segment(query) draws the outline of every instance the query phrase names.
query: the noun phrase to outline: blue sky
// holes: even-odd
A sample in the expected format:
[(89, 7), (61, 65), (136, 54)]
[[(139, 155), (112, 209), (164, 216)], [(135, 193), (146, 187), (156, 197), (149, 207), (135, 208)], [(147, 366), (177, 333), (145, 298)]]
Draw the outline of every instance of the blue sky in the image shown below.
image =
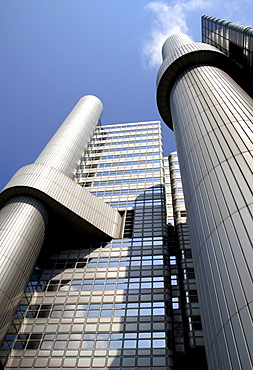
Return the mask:
[[(0, 123), (1, 127), (0, 144), (0, 190), (5, 185), (19, 167), (32, 163), (82, 95), (93, 94), (99, 97), (104, 105), (103, 124), (152, 120), (160, 120), (156, 105), (156, 77), (161, 59), (160, 55), (161, 43), (172, 33), (181, 31), (190, 35), (196, 41), (201, 41), (200, 20), (202, 13), (252, 27), (253, 0), (216, 0), (212, 1), (194, 0), (167, 1), (125, 0), (0, 0), (0, 52), (1, 56), (0, 69)], [(173, 134), (164, 124), (164, 139), (165, 155), (175, 149)]]

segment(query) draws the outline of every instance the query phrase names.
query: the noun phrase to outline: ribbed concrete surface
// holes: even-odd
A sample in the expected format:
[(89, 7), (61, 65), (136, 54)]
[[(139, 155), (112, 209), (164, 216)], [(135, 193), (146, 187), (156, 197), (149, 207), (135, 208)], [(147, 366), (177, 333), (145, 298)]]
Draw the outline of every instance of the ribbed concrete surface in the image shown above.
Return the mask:
[(13, 198), (6, 203), (0, 212), (0, 267), (1, 265), (0, 275), (0, 342), (2, 340), (15, 312), (18, 305), (22, 297), (27, 284), (43, 243), (47, 222), (47, 216), (45, 208), (39, 201), (31, 197), (23, 196)]
[[(253, 369), (252, 307), (253, 303), (252, 270), (253, 253), (252, 248), (252, 215), (250, 210), (252, 206), (252, 141), (253, 101), (223, 69), (228, 70), (228, 65), (224, 64), (225, 59), (219, 51), (210, 49), (210, 45), (187, 43), (188, 36), (182, 42), (182, 36), (175, 35), (167, 40), (165, 50), (167, 54), (158, 74), (158, 89), (157, 96), (159, 111), (167, 124), (174, 129), (187, 211), (194, 263), (201, 306), (208, 365), (210, 369), (216, 370)], [(178, 50), (175, 49), (178, 41)], [(169, 43), (172, 47), (170, 52)]]
[(41, 153), (35, 161), (35, 163), (39, 163), (51, 166), (60, 171), (70, 178), (73, 178), (74, 171), (76, 170), (78, 162), (87, 146), (90, 138), (100, 119), (103, 110), (103, 106), (100, 100), (94, 96), (88, 95), (81, 98)]

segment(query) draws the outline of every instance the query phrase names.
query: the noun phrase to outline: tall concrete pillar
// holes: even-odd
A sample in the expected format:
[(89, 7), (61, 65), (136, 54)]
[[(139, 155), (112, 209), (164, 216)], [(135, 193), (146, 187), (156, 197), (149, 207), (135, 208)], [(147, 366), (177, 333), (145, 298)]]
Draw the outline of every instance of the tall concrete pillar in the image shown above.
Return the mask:
[[(17, 176), (19, 183), (15, 186), (17, 179), (11, 180), (2, 193), (2, 199), (3, 207), (0, 212), (0, 341), (2, 340), (8, 328), (28, 282), (43, 244), (47, 225), (47, 213), (46, 209), (52, 200), (52, 195), (42, 194), (41, 197), (42, 201), (37, 199), (40, 195), (37, 182), (34, 190), (35, 181), (42, 182), (41, 187), (43, 189), (43, 182), (48, 181), (44, 172), (50, 173), (50, 168), (54, 167), (54, 177), (63, 174), (71, 178), (84, 150), (100, 119), (103, 108), (101, 101), (94, 96), (84, 96), (77, 104), (34, 163), (41, 164), (42, 177), (36, 168), (36, 174), (31, 173)], [(56, 178), (49, 179), (56, 184)], [(27, 177), (31, 179), (23, 185)], [(70, 193), (71, 186), (68, 186), (68, 192)], [(62, 194), (67, 189), (62, 188)], [(36, 198), (33, 196), (36, 190)], [(43, 206), (46, 201), (47, 207)], [(51, 191), (50, 187), (45, 187)]]
[(39, 253), (43, 244), (47, 223), (47, 213), (45, 208), (40, 201), (28, 196), (20, 196), (9, 199), (0, 212), (0, 246), (1, 244), (0, 254), (0, 340), (2, 340), (22, 297), (29, 278), (32, 272)]
[(41, 153), (35, 161), (34, 163), (41, 163), (45, 165), (48, 165), (58, 170), (67, 176), (73, 178), (74, 171), (76, 170), (78, 162), (80, 159), (100, 119), (103, 109), (102, 103), (96, 96), (88, 95), (81, 98), (57, 131)]
[(186, 35), (173, 35), (164, 43), (163, 54), (164, 60), (158, 74), (157, 102), (162, 117), (168, 126), (174, 130), (185, 198), (195, 269), (200, 299), (206, 351), (209, 369), (251, 369), (253, 365), (253, 339), (252, 324), (253, 296), (252, 277), (253, 273), (252, 228), (252, 216), (249, 209), (252, 204), (251, 186), (252, 182), (252, 142), (250, 138), (253, 116), (253, 101), (235, 82), (229, 75), (233, 70), (227, 57), (212, 46), (192, 42)]

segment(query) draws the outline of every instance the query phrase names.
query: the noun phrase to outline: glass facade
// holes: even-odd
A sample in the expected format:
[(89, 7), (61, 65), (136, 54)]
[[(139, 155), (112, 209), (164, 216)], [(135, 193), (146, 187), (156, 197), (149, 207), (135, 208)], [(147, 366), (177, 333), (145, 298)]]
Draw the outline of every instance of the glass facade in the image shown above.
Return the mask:
[(253, 81), (253, 29), (250, 27), (246, 27), (233, 23), (227, 21), (204, 15), (202, 18), (202, 42), (213, 45), (227, 55), (240, 67), (242, 74), (236, 81), (245, 88), (250, 95), (253, 96), (253, 87), (252, 89)]
[[(124, 219), (124, 226), (121, 231), (121, 238), (109, 242), (89, 243), (84, 239), (78, 243), (62, 242), (59, 252), (52, 252), (40, 258), (15, 317), (2, 345), (1, 356), (5, 369), (32, 368), (58, 369), (63, 368), (114, 369), (178, 369), (189, 357), (190, 350), (198, 348), (203, 353), (203, 341), (198, 309), (196, 288), (193, 274), (189, 275), (190, 268), (184, 265), (185, 261), (191, 264), (189, 236), (185, 229), (186, 215), (177, 156), (174, 152), (169, 159), (163, 157), (161, 122), (155, 121), (129, 124), (99, 125), (91, 138), (74, 176), (74, 181), (119, 211)], [(182, 288), (180, 283), (189, 279), (189, 286)], [(175, 233), (174, 217), (178, 229)], [(181, 244), (179, 252), (177, 238)]]

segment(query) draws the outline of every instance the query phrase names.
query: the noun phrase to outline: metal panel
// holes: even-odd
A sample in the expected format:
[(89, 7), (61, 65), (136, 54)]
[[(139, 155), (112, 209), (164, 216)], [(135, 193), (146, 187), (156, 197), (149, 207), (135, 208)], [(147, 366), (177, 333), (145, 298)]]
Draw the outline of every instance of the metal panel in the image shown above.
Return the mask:
[[(172, 47), (171, 55), (168, 46), (170, 38), (167, 42), (167, 56), (158, 74), (158, 103), (165, 106), (164, 111), (171, 112), (177, 145), (186, 205), (196, 273), (200, 296), (207, 354), (210, 369), (218, 369), (251, 368), (253, 355), (251, 341), (252, 333), (244, 329), (239, 312), (244, 311), (244, 322), (249, 322), (251, 318), (247, 308), (253, 297), (252, 280), (252, 265), (249, 261), (253, 260), (250, 220), (250, 213), (242, 212), (252, 205), (252, 197), (250, 188), (252, 160), (250, 153), (253, 148), (249, 135), (253, 121), (252, 100), (231, 78), (227, 73), (212, 65), (212, 58), (207, 59), (205, 67), (197, 64), (187, 68), (181, 68), (181, 73), (173, 80), (168, 77), (170, 67), (168, 61), (176, 59), (175, 43), (178, 37), (174, 35), (171, 39)], [(181, 45), (181, 35), (178, 44), (178, 55), (188, 55), (188, 44)], [(169, 91), (167, 98), (160, 95), (161, 89)], [(190, 42), (189, 50), (196, 48)], [(164, 119), (168, 125), (166, 113)]]
[(12, 319), (20, 300), (21, 299), (39, 253), (44, 241), (44, 237), (47, 223), (47, 214), (44, 206), (38, 200), (25, 196), (22, 196), (13, 198), (7, 202), (0, 212), (0, 242), (1, 246), (0, 253), (0, 263), (1, 267), (0, 276), (0, 340), (1, 341)]

